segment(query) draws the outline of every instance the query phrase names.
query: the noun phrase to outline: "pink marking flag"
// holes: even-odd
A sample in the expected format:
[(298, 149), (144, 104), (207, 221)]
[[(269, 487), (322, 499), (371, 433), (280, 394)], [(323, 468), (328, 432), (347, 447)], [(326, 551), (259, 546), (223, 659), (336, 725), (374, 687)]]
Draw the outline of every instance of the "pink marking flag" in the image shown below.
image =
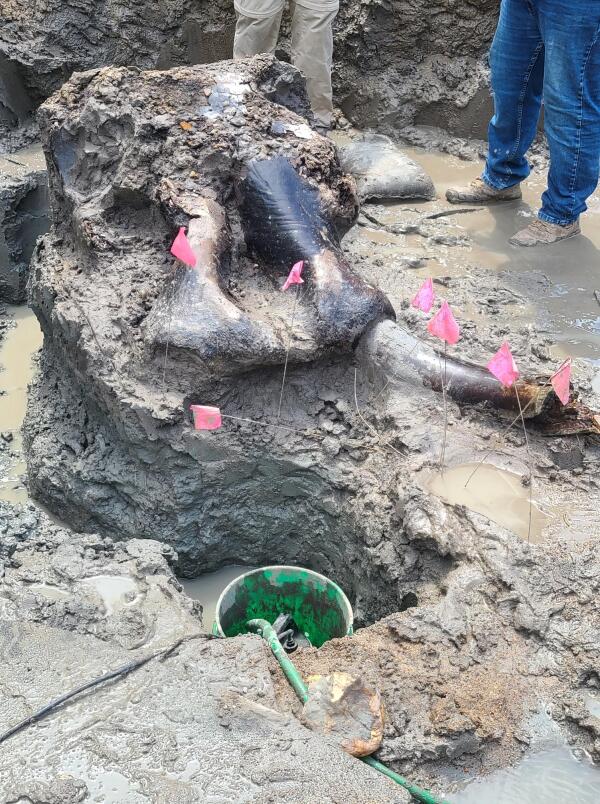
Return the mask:
[(431, 334), (452, 345), (456, 344), (460, 337), (460, 329), (448, 304), (445, 300), (441, 307), (428, 323), (427, 329)]
[(293, 265), (287, 278), (282, 288), (282, 291), (286, 291), (291, 285), (296, 284), (303, 284), (304, 280), (302, 279), (301, 275), (304, 265), (304, 261), (299, 261)]
[(221, 410), (217, 407), (198, 405), (191, 405), (190, 409), (192, 412), (194, 420), (194, 428), (197, 430), (214, 430), (220, 428), (222, 424)]
[(520, 374), (507, 342), (504, 342), (500, 348), (487, 365), (488, 370), (497, 378), (504, 387), (511, 387), (515, 382), (519, 378)]
[(197, 260), (196, 256), (187, 238), (185, 231), (185, 227), (181, 227), (171, 247), (171, 254), (189, 267), (195, 267)]
[(568, 405), (570, 398), (570, 383), (572, 363), (571, 358), (568, 358), (560, 368), (551, 376), (551, 383), (554, 390), (563, 405)]
[(428, 278), (421, 286), (411, 302), (412, 306), (426, 313), (429, 313), (433, 305), (435, 294), (432, 279)]

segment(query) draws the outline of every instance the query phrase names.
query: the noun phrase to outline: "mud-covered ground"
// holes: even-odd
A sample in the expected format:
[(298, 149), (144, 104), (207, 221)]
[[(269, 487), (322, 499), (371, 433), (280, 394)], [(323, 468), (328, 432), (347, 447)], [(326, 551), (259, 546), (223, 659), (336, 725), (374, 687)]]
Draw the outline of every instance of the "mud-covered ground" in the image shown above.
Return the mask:
[[(590, 713), (585, 700), (597, 688), (599, 630), (597, 595), (598, 447), (584, 439), (545, 439), (530, 430), (531, 460), (518, 427), (502, 438), (505, 419), (493, 411), (450, 405), (447, 463), (450, 467), (477, 460), (493, 448), (487, 461), (527, 479), (533, 462), (533, 501), (547, 515), (533, 545), (527, 545), (522, 528), (527, 506), (508, 518), (499, 499), (493, 523), (461, 506), (446, 505), (427, 491), (435, 470), (442, 430), (440, 397), (413, 391), (409, 396), (374, 384), (372, 399), (385, 398), (389, 418), (378, 421), (376, 404), (365, 397), (362, 412), (386, 438), (392, 428), (394, 452), (385, 449), (387, 464), (402, 464), (403, 485), (396, 502), (403, 533), (385, 535), (374, 550), (414, 555), (414, 582), (409, 588), (405, 566), (402, 585), (407, 609), (347, 639), (295, 657), (303, 674), (341, 669), (361, 675), (381, 688), (387, 711), (387, 728), (380, 757), (410, 777), (446, 794), (462, 780), (514, 762), (526, 752), (564, 739), (600, 758), (600, 720)], [(549, 257), (518, 253), (503, 244), (505, 236), (526, 220), (531, 211), (525, 203), (493, 212), (475, 211), (431, 218), (448, 207), (442, 200), (420, 204), (366, 205), (357, 225), (343, 243), (356, 268), (389, 294), (404, 325), (423, 336), (424, 320), (407, 302), (425, 276), (434, 275), (437, 290), (451, 302), (463, 329), (460, 352), (482, 362), (504, 337), (509, 339), (523, 372), (550, 372), (565, 353), (577, 352), (596, 360), (599, 342), (576, 307), (588, 301), (589, 289), (563, 275), (562, 306), (551, 307), (557, 283), (551, 271), (573, 253), (581, 256), (578, 272), (594, 265), (594, 210), (583, 228), (592, 235), (560, 246)], [(421, 155), (443, 190), (443, 181), (472, 175), (474, 164)], [(262, 656), (276, 690), (278, 711), (294, 711), (298, 707), (274, 664)], [(599, 402), (592, 392), (593, 363), (576, 361), (575, 385), (589, 403)], [(33, 616), (62, 631), (65, 626), (62, 602), (43, 600), (42, 615)], [(5, 726), (43, 702), (39, 688), (32, 700), (19, 688), (24, 704), (6, 709)], [(352, 413), (351, 377), (344, 400), (336, 398), (333, 425)], [(9, 540), (9, 578), (21, 561)], [(124, 765), (101, 754), (103, 772)], [(36, 529), (21, 525), (20, 539), (27, 543)], [(75, 778), (88, 777), (80, 764), (67, 768)], [(521, 525), (521, 538), (501, 525)], [(66, 679), (72, 685), (84, 676), (67, 672)], [(31, 592), (38, 608), (45, 590)], [(542, 180), (532, 180), (532, 202)], [(418, 555), (429, 555), (432, 575)], [(48, 582), (45, 577), (27, 578), (27, 584)], [(87, 675), (93, 675), (99, 663), (86, 664)], [(547, 727), (549, 718), (560, 727), (558, 734)], [(70, 615), (77, 631), (80, 613)], [(60, 756), (54, 755), (52, 767), (61, 767)], [(351, 574), (359, 584), (360, 567)], [(119, 665), (123, 653), (111, 657)], [(42, 551), (56, 552), (41, 542)], [(60, 729), (60, 714), (52, 721)], [(101, 630), (100, 639), (113, 639)]]
[[(460, 793), (463, 783), (547, 749), (550, 766), (532, 772), (550, 804), (592, 804), (600, 799), (600, 780), (585, 758), (600, 761), (600, 637), (598, 533), (600, 447), (590, 436), (547, 439), (530, 423), (527, 443), (518, 424), (506, 434), (507, 417), (488, 407), (449, 403), (445, 472), (438, 465), (445, 424), (441, 397), (417, 382), (394, 383), (376, 373), (366, 354), (289, 370), (283, 413), (290, 432), (264, 427), (276, 414), (280, 372), (257, 373), (215, 400), (229, 412), (261, 423), (233, 423), (203, 442), (178, 425), (184, 397), (156, 398), (159, 423), (97, 351), (98, 340), (121, 358), (132, 326), (155, 298), (143, 270), (133, 289), (115, 278), (115, 305), (102, 312), (93, 291), (81, 296), (85, 312), (53, 298), (51, 285), (38, 285), (38, 300), (55, 313), (53, 344), (41, 359), (42, 377), (31, 398), (28, 428), (37, 493), (84, 535), (53, 523), (27, 493), (20, 432), (30, 362), (41, 333), (21, 310), (0, 311), (0, 499), (0, 565), (0, 733), (66, 690), (183, 640), (173, 651), (87, 694), (0, 745), (0, 801), (58, 804), (89, 800), (124, 802), (405, 802), (405, 794), (303, 727), (298, 707), (275, 662), (257, 637), (218, 642), (198, 635), (202, 613), (183, 594), (171, 570), (192, 575), (230, 563), (305, 562), (341, 583), (352, 599), (359, 627), (354, 637), (295, 655), (302, 674), (346, 669), (381, 688), (387, 714), (381, 760), (455, 802), (497, 803), (496, 793)], [(538, 142), (524, 202), (487, 211), (449, 208), (442, 197), (447, 184), (476, 176), (483, 143), (450, 137), (437, 128), (483, 137), (489, 103), (485, 57), (497, 16), (498, 0), (426, 3), (365, 0), (343, 4), (336, 23), (335, 92), (340, 109), (358, 126), (372, 125), (435, 152), (412, 151), (435, 180), (439, 199), (425, 203), (367, 204), (342, 245), (357, 273), (389, 295), (401, 326), (426, 339), (425, 318), (408, 301), (427, 276), (455, 310), (463, 335), (453, 353), (483, 363), (508, 338), (523, 374), (550, 374), (566, 355), (574, 355), (574, 389), (591, 408), (600, 409), (599, 195), (592, 199), (581, 238), (547, 249), (521, 252), (507, 245), (507, 237), (530, 220), (543, 187), (544, 147)], [(7, 0), (0, 11), (0, 154), (28, 144), (40, 136), (33, 111), (75, 71), (112, 63), (146, 68), (213, 61), (230, 56), (234, 23), (231, 1), (164, 0), (151, 4)], [(217, 494), (202, 519), (196, 512), (198, 498), (216, 477)], [(77, 254), (66, 267), (84, 286), (85, 255)], [(261, 302), (264, 284), (254, 296), (230, 289), (241, 306)], [(552, 751), (566, 751), (572, 762), (558, 777)], [(98, 368), (107, 377), (107, 404), (95, 392)], [(280, 53), (287, 59), (289, 23), (285, 20)], [(465, 481), (482, 458), (485, 463), (465, 488)], [(150, 243), (156, 232), (142, 217)], [(280, 299), (276, 315), (290, 314)]]
[[(514, 763), (526, 752), (564, 741), (600, 760), (600, 720), (587, 703), (600, 686), (597, 527), (600, 510), (598, 472), (600, 448), (587, 437), (548, 439), (529, 426), (529, 451), (517, 425), (505, 436), (506, 417), (488, 408), (449, 404), (446, 503), (430, 490), (437, 477), (444, 418), (440, 396), (418, 385), (388, 385), (357, 359), (360, 413), (380, 435), (376, 437), (355, 413), (353, 368), (330, 377), (327, 387), (318, 388), (302, 423), (312, 417), (326, 439), (332, 465), (341, 440), (356, 466), (369, 466), (347, 476), (367, 483), (360, 510), (367, 522), (383, 523), (382, 507), (393, 505), (389, 531), (364, 526), (366, 544), (347, 534), (356, 566), (344, 567), (344, 543), (327, 569), (337, 566), (359, 613), (374, 610), (380, 593), (386, 618), (346, 639), (295, 655), (302, 674), (346, 669), (381, 687), (388, 717), (380, 758), (414, 780), (446, 794), (468, 778)], [(425, 338), (425, 320), (408, 302), (424, 278), (433, 275), (437, 292), (451, 303), (464, 333), (456, 352), (482, 363), (508, 338), (523, 374), (550, 373), (567, 353), (575, 355), (574, 387), (597, 410), (600, 400), (593, 390), (594, 362), (600, 358), (597, 324), (600, 308), (593, 292), (598, 253), (598, 197), (593, 198), (583, 237), (544, 251), (520, 252), (506, 245), (506, 238), (530, 219), (543, 179), (534, 175), (524, 203), (487, 211), (450, 209), (441, 197), (429, 203), (367, 204), (342, 245), (359, 273), (388, 293), (402, 325)], [(7, 706), (0, 731), (63, 689), (121, 663), (151, 645), (156, 628), (148, 612), (110, 611), (80, 580), (128, 571), (147, 596), (148, 576), (159, 575), (163, 589), (177, 588), (164, 563), (169, 549), (149, 563), (144, 551), (129, 565), (132, 542), (113, 549), (105, 538), (48, 535), (48, 524), (32, 509), (14, 518), (5, 508), (2, 541), (6, 555), (2, 626), (9, 658), (2, 689)], [(122, 691), (116, 686), (96, 702), (54, 715), (48, 728), (55, 739), (69, 739), (69, 763), (53, 749), (50, 774), (65, 771), (76, 781), (68, 799), (46, 789), (32, 791), (38, 760), (10, 777), (8, 801), (16, 791), (37, 801), (78, 801), (82, 783), (95, 792), (118, 782), (122, 800), (143, 801), (158, 765), (175, 779), (164, 800), (196, 800), (207, 764), (191, 765), (210, 746), (193, 742), (202, 718), (164, 702), (158, 739), (142, 725), (147, 709), (132, 722), (128, 714), (146, 696), (174, 688), (149, 666), (140, 691), (133, 675)], [(237, 752), (254, 752), (255, 728), (264, 736), (264, 718), (274, 725), (268, 744), (275, 752), (304, 739), (306, 753), (326, 751), (289, 719), (284, 727), (277, 718), (298, 708), (277, 667), (255, 639), (247, 638), (240, 649), (210, 644), (198, 654), (190, 645), (170, 660), (191, 682), (202, 683), (194, 668), (201, 664), (224, 697), (240, 695), (251, 702), (217, 709), (216, 734), (232, 734), (232, 763), (246, 770)], [(61, 661), (49, 660), (60, 676), (51, 683), (21, 682), (21, 670), (30, 660), (15, 647), (11, 629), (25, 620), (34, 631), (42, 622), (49, 644), (58, 639), (65, 657), (75, 640), (87, 663), (63, 672)], [(469, 511), (452, 471), (486, 456), (488, 518)], [(478, 164), (453, 157), (415, 153), (435, 179), (440, 195), (446, 184), (476, 175)], [(311, 800), (403, 801), (358, 774), (356, 787), (318, 789)], [(284, 784), (293, 801), (302, 780), (287, 760), (261, 777), (265, 797)], [(198, 614), (173, 592), (177, 610), (193, 630)], [(72, 595), (74, 584), (85, 599), (73, 610), (49, 585)], [(234, 661), (240, 677), (224, 691), (214, 677), (227, 672)], [(526, 491), (506, 498), (504, 470)], [(268, 713), (255, 707), (264, 693), (246, 690), (244, 678), (266, 691)], [(535, 510), (533, 544), (527, 544), (530, 487)], [(193, 750), (178, 760), (180, 728), (185, 730)], [(474, 146), (443, 141), (444, 148), (465, 156)], [(111, 747), (116, 735), (129, 746), (125, 760)], [(265, 393), (239, 407), (255, 416)], [(225, 546), (216, 561), (247, 560)], [(40, 755), (47, 749), (43, 730), (32, 726)], [(12, 749), (24, 757), (29, 745), (26, 731)], [(12, 767), (14, 755), (8, 742), (0, 759)], [(575, 779), (563, 800), (578, 801)], [(478, 511), (476, 491), (465, 501)], [(284, 449), (274, 436), (268, 448)], [(80, 753), (81, 729), (85, 734), (83, 759)], [(196, 704), (211, 709), (213, 698)]]
[[(366, 789), (373, 800), (394, 804), (406, 804), (410, 798), (399, 788), (342, 753), (336, 745), (303, 727), (295, 718), (277, 708), (268, 649), (258, 636), (216, 641), (201, 632), (201, 610), (184, 595), (167, 565), (170, 549), (150, 540), (121, 543), (91, 535), (76, 535), (52, 524), (32, 506), (15, 514), (0, 502), (1, 571), (0, 644), (3, 660), (0, 672), (0, 800), (4, 802), (28, 801), (37, 804), (73, 804), (83, 801), (141, 804), (145, 802), (268, 802), (363, 801)], [(3, 741), (4, 731), (69, 691), (117, 670), (113, 678), (80, 694), (46, 718)]]

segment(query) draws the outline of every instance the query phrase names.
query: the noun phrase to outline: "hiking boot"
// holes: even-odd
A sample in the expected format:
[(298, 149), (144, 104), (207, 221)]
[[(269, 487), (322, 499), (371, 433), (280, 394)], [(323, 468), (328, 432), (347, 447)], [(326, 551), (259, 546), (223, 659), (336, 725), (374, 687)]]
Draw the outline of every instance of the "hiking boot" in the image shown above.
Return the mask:
[(501, 202), (521, 199), (522, 195), (520, 184), (501, 190), (491, 187), (479, 177), (472, 181), (469, 185), (449, 188), (446, 193), (446, 198), (450, 203), (457, 204), (462, 203), (486, 205)]
[(536, 218), (532, 223), (508, 240), (513, 245), (528, 247), (539, 245), (551, 245), (567, 238), (575, 236), (581, 233), (580, 225), (578, 220), (564, 226), (555, 224)]

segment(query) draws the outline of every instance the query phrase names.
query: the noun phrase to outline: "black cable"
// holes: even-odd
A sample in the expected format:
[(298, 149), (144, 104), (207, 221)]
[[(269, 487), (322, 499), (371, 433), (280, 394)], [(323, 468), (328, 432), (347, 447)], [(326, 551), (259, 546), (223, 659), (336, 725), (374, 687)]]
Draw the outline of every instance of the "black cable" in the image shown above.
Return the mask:
[(39, 721), (66, 702), (80, 694), (103, 683), (125, 676), (156, 658), (166, 658), (184, 642), (198, 638), (205, 638), (209, 639), (216, 638), (211, 634), (196, 634), (187, 637), (183, 637), (171, 646), (148, 656), (128, 663), (115, 670), (109, 672), (57, 698), (36, 712), (29, 716), (0, 736), (0, 744), (21, 731), (28, 726)]

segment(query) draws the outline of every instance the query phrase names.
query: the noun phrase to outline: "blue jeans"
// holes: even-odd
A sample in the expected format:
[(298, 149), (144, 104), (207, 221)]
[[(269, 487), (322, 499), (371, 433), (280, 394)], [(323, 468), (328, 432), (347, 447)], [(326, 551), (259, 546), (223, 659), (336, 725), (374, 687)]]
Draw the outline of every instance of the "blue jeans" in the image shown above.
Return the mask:
[(549, 145), (550, 163), (547, 188), (542, 198), (541, 219), (555, 224), (566, 225), (574, 221), (587, 209), (586, 202), (597, 186), (600, 167), (600, 0), (502, 0), (500, 18), (490, 55), (495, 112), (489, 127), (489, 150), (483, 180), (493, 188), (503, 189), (519, 183), (529, 175), (530, 168), (525, 155), (535, 137), (542, 101), (544, 105), (545, 131)]

